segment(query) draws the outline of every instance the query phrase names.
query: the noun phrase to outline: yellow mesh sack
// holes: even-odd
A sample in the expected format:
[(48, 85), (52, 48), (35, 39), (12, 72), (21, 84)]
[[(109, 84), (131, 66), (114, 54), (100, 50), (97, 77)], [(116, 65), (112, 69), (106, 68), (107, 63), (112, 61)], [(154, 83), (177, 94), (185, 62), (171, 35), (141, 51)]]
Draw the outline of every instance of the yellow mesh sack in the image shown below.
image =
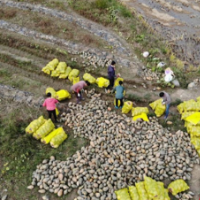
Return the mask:
[(159, 99), (155, 101), (148, 105), (155, 111), (156, 116), (159, 117), (163, 115), (166, 109), (166, 106), (162, 104), (162, 99)]
[(54, 58), (56, 59), (54, 59), (51, 61), (44, 67), (42, 69), (43, 72), (50, 75), (51, 71), (55, 70), (55, 69), (57, 66), (59, 62), (58, 59)]
[(66, 78), (67, 78), (72, 70), (73, 69), (69, 66), (68, 66), (65, 73), (66, 73)]
[(149, 112), (148, 108), (146, 107), (134, 107), (136, 108), (133, 107), (131, 111), (132, 112), (132, 116), (136, 116), (140, 114), (144, 113), (148, 114)]
[(189, 122), (195, 125), (197, 125), (200, 121), (200, 112), (196, 112), (191, 115), (185, 118), (185, 121)]
[(55, 70), (55, 69), (57, 66), (59, 62), (57, 58), (54, 59), (47, 64), (46, 66), (48, 66), (48, 67), (51, 71)]
[(56, 91), (55, 92), (54, 88), (50, 87), (48, 87), (45, 92), (47, 95), (47, 93), (51, 93), (51, 97), (53, 98), (57, 98)]
[(104, 87), (108, 87), (110, 82), (109, 81), (108, 79), (102, 77), (98, 77), (100, 78), (97, 78), (96, 82), (97, 82), (98, 87), (103, 88)]
[(34, 120), (26, 127), (25, 132), (29, 134), (33, 134), (41, 125), (45, 123), (45, 120), (43, 116), (38, 117), (40, 118)]
[(115, 191), (116, 197), (117, 195), (117, 200), (131, 200), (129, 193), (127, 188), (125, 188)]
[(44, 137), (50, 133), (55, 127), (55, 126), (51, 120), (52, 119), (48, 119), (48, 121), (47, 119), (43, 125), (42, 123), (42, 127), (41, 125), (37, 131), (36, 129), (36, 131), (33, 135), (34, 138), (36, 139), (40, 139)]
[(200, 157), (200, 149), (198, 149), (197, 152)]
[(184, 120), (189, 116), (195, 113), (194, 111), (189, 111), (191, 112), (183, 112), (181, 116), (181, 120)]
[(198, 137), (200, 137), (200, 126), (189, 126), (191, 127), (187, 128), (187, 131), (192, 135)]
[(157, 182), (157, 186), (159, 193), (158, 197), (154, 199), (163, 200), (165, 200), (165, 193), (164, 189), (165, 191), (164, 185), (165, 184), (161, 182)]
[(158, 117), (162, 116), (165, 112), (166, 108), (166, 106), (161, 103), (159, 104), (158, 104), (155, 110), (155, 113), (157, 117)]
[(144, 182), (138, 182), (140, 183), (136, 183), (135, 185), (137, 189), (138, 194), (141, 200), (148, 200), (149, 198), (148, 199), (148, 194), (145, 188)]
[(161, 102), (162, 104), (162, 99), (159, 99), (149, 104), (150, 107), (154, 110), (155, 110), (157, 105)]
[(175, 195), (181, 192), (185, 191), (189, 189), (189, 187), (185, 181), (181, 179), (177, 179), (179, 180), (176, 180), (170, 183), (168, 187), (168, 190), (174, 195)]
[(57, 66), (56, 70), (59, 71), (60, 75), (61, 74), (65, 73), (67, 66), (65, 62), (59, 62), (58, 66)]
[(122, 113), (126, 114), (130, 112), (132, 110), (133, 106), (133, 102), (129, 101), (125, 101), (127, 102), (124, 102), (124, 104), (122, 108)]
[(83, 76), (83, 78), (84, 80), (89, 82), (91, 84), (95, 84), (96, 83), (96, 79), (90, 74), (89, 73), (85, 73)]
[(133, 121), (137, 121), (138, 119), (142, 119), (144, 121), (149, 121), (149, 120), (146, 113), (142, 113), (138, 115), (137, 115), (132, 118)]
[(129, 186), (128, 188), (130, 196), (132, 200), (140, 200), (137, 190), (135, 186)]
[(192, 100), (186, 101), (178, 105), (177, 108), (181, 115), (183, 112), (192, 111), (198, 111), (197, 105), (195, 100), (191, 99)]
[(51, 147), (56, 148), (58, 148), (60, 145), (61, 143), (62, 145), (63, 141), (67, 139), (67, 135), (63, 129), (59, 132), (60, 133), (56, 135), (51, 139), (50, 143)]
[(78, 77), (73, 77), (72, 80), (73, 78), (72, 82), (73, 80), (73, 85), (79, 82), (80, 80), (80, 78)]
[(184, 111), (185, 107), (185, 103), (184, 102), (180, 104), (177, 106), (177, 109), (179, 112), (181, 114), (186, 111)]
[(157, 186), (157, 182), (151, 178), (146, 176), (144, 178), (144, 182), (145, 188), (148, 194), (149, 199), (153, 199), (157, 197), (158, 197), (159, 193), (158, 187)]
[(80, 72), (78, 69), (72, 69), (72, 70), (69, 74), (68, 78), (70, 81), (74, 81), (73, 80), (74, 77), (78, 77)]
[(60, 115), (59, 114), (59, 111), (56, 107), (55, 112), (56, 110), (56, 116)]
[(123, 83), (124, 79), (120, 77), (119, 77), (115, 80), (114, 84), (114, 88), (115, 87), (119, 85), (119, 81), (122, 81)]
[(41, 142), (45, 144), (46, 144), (50, 143), (51, 139), (57, 135), (62, 131), (64, 130), (62, 129), (64, 128), (60, 127), (56, 129), (55, 129), (45, 137), (41, 139)]
[(51, 73), (51, 71), (48, 66), (46, 66), (42, 68), (42, 71), (47, 74), (50, 75)]
[(191, 142), (194, 146), (196, 150), (199, 150), (200, 148), (200, 138), (198, 137), (193, 136), (192, 138), (191, 136)]
[(64, 100), (68, 98), (71, 98), (71, 94), (66, 90), (62, 89), (58, 91), (57, 90), (56, 95), (58, 100), (60, 101)]
[(59, 77), (60, 73), (58, 70), (53, 70), (51, 73), (51, 77)]
[(69, 75), (72, 70), (71, 67), (68, 66), (68, 68), (67, 66), (64, 73), (60, 73), (60, 74), (59, 78), (62, 79), (66, 79)]
[(163, 192), (164, 196), (164, 200), (170, 200), (169, 193), (168, 195), (168, 190), (166, 189), (164, 189), (164, 194)]
[(198, 101), (200, 101), (200, 96), (195, 99)]

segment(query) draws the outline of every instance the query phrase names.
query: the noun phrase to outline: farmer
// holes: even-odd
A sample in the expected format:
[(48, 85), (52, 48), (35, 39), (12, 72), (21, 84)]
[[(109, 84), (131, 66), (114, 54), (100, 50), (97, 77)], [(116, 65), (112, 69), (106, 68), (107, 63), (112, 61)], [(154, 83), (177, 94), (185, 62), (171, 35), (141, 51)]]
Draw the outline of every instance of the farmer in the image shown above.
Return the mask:
[(46, 107), (46, 109), (48, 113), (49, 118), (52, 119), (51, 116), (52, 118), (52, 114), (53, 114), (55, 121), (57, 124), (56, 110), (55, 112), (56, 107), (56, 103), (58, 103), (58, 100), (54, 98), (51, 97), (51, 93), (47, 93), (47, 97), (42, 106), (45, 107)]
[(82, 96), (82, 92), (84, 88), (90, 85), (91, 84), (87, 81), (79, 81), (78, 83), (74, 84), (71, 88), (72, 92), (73, 90), (75, 94), (77, 99), (77, 104), (80, 103), (81, 100), (85, 100), (84, 99)]
[(164, 121), (167, 121), (169, 113), (169, 109), (171, 101), (171, 99), (168, 93), (163, 91), (164, 92), (160, 92), (159, 96), (163, 99), (162, 104), (165, 104), (166, 106), (166, 110), (164, 119), (166, 120)]
[[(119, 109), (118, 108), (120, 107), (121, 109), (123, 106), (123, 97), (124, 89), (123, 85), (122, 87), (123, 83), (122, 81), (119, 81), (119, 85), (117, 86), (113, 89), (113, 94), (116, 90), (115, 101), (115, 108)], [(119, 106), (118, 101), (120, 101), (120, 105)]]
[(116, 62), (114, 61), (112, 61), (110, 66), (108, 68), (108, 73), (109, 85), (105, 90), (106, 93), (108, 93), (108, 89), (111, 89), (112, 90), (114, 85), (114, 81), (116, 76), (115, 75), (115, 66)]

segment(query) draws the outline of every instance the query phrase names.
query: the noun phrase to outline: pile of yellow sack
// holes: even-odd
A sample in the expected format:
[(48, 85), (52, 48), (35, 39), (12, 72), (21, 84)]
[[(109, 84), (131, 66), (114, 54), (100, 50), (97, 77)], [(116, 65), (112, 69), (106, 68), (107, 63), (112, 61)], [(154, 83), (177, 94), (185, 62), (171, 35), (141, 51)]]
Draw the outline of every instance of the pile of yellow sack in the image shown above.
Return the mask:
[(189, 187), (185, 182), (184, 180), (180, 179), (176, 180), (169, 184), (168, 189), (164, 188), (164, 184), (162, 182), (156, 181), (149, 177), (145, 176), (144, 179), (144, 181), (136, 183), (135, 186), (129, 186), (128, 188), (124, 188), (117, 191), (115, 191), (116, 197), (117, 195), (117, 200), (170, 200), (170, 198), (168, 194), (168, 192), (170, 192), (174, 195), (175, 195), (181, 192), (185, 191), (189, 189)]
[(136, 119), (141, 119), (145, 121), (149, 121), (147, 114), (149, 113), (149, 111), (147, 107), (133, 107), (133, 102), (129, 101), (125, 101), (127, 102), (124, 102), (124, 104), (122, 108), (122, 113), (125, 114), (129, 113), (131, 110), (133, 122), (134, 121), (138, 120)]
[(48, 94), (46, 93), (51, 93), (51, 97), (56, 99), (60, 101), (64, 100), (68, 98), (71, 98), (71, 94), (66, 90), (62, 89), (56, 92), (54, 89), (55, 88), (49, 87), (47, 88), (45, 93)]
[[(57, 77), (61, 79), (65, 79), (68, 78), (74, 85), (74, 82), (78, 82), (79, 81), (78, 77), (80, 72), (78, 69), (73, 69), (64, 62), (58, 62), (60, 61), (56, 58), (51, 61), (44, 67), (42, 69), (43, 72), (47, 74), (52, 76), (53, 77)], [(76, 80), (73, 79), (77, 78), (76, 79)]]
[(181, 119), (185, 121), (185, 126), (187, 130), (187, 131), (190, 135), (192, 145), (193, 144), (199, 155), (200, 157), (200, 97), (198, 97), (196, 101), (192, 99), (188, 101), (186, 101), (178, 105), (177, 108), (179, 112), (181, 115)]
[(28, 125), (26, 129), (25, 128), (26, 133), (31, 134), (35, 139), (40, 140), (45, 144), (46, 144), (50, 143), (51, 147), (55, 148), (59, 147), (59, 145), (63, 143), (63, 141), (67, 138), (67, 134), (65, 132), (62, 127), (55, 129), (55, 126), (51, 120), (51, 119), (46, 120), (43, 116), (40, 116), (38, 119), (34, 120)]
[(159, 99), (155, 101), (149, 104), (149, 105), (154, 111), (157, 117), (159, 117), (163, 115), (166, 109), (166, 106), (162, 104), (162, 99)]

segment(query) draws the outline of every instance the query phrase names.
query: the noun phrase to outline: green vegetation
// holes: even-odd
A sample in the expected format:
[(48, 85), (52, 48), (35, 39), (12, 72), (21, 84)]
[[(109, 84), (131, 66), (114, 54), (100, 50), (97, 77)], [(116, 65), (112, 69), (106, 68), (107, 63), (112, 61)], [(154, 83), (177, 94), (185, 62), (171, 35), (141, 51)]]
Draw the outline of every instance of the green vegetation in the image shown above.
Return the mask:
[[(4, 164), (1, 166), (0, 177), (7, 181), (3, 184), (7, 184), (12, 181), (14, 176), (17, 182), (18, 188), (24, 192), (16, 192), (15, 195), (16, 199), (23, 199), (24, 195), (28, 197), (29, 195), (30, 199), (34, 199), (34, 195), (32, 198), (30, 191), (25, 188), (31, 183), (31, 176), (37, 165), (41, 163), (43, 159), (49, 159), (49, 157), (53, 155), (59, 160), (66, 160), (66, 158), (72, 155), (79, 149), (83, 146), (88, 144), (87, 140), (80, 138), (74, 138), (70, 130), (66, 130), (68, 137), (66, 141), (62, 145), (56, 149), (53, 149), (50, 145), (46, 145), (34, 139), (31, 135), (26, 135), (25, 130), (26, 126), (35, 118), (31, 118), (35, 115), (33, 110), (28, 109), (27, 115), (32, 117), (28, 119), (22, 119), (17, 113), (20, 113), (20, 109), (17, 109), (9, 114), (8, 116), (0, 121), (0, 157)], [(11, 185), (6, 185), (7, 188), (10, 194), (13, 192)], [(17, 119), (16, 116), (19, 116)], [(23, 178), (26, 177), (26, 179)]]

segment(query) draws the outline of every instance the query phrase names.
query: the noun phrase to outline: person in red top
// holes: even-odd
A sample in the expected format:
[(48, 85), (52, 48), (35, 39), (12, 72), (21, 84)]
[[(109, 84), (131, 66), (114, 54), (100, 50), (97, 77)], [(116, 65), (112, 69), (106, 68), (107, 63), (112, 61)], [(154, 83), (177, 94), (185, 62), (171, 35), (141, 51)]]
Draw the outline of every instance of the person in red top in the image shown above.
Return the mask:
[(42, 106), (45, 107), (46, 107), (46, 109), (48, 113), (49, 118), (53, 117), (52, 116), (52, 114), (53, 114), (55, 121), (57, 124), (56, 110), (55, 112), (56, 107), (56, 103), (58, 103), (58, 100), (54, 98), (51, 97), (51, 93), (47, 93), (47, 97)]
[(71, 88), (72, 92), (73, 90), (75, 94), (77, 99), (77, 105), (81, 100), (85, 100), (84, 99), (82, 96), (82, 92), (83, 88), (84, 88), (90, 85), (91, 84), (87, 81), (79, 81), (78, 83), (74, 84)]

